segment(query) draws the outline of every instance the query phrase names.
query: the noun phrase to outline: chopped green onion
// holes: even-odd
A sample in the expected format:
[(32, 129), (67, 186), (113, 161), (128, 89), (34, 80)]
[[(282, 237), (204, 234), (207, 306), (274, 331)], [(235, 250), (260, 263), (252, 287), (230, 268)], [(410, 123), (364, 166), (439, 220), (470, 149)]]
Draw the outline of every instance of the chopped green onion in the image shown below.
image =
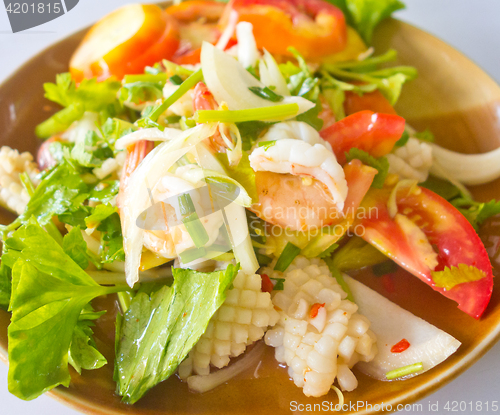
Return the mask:
[(181, 261), (185, 264), (187, 264), (195, 260), (202, 258), (206, 255), (206, 249), (202, 247), (200, 248), (194, 248), (183, 252), (179, 254)]
[(345, 281), (342, 275), (342, 274), (334, 264), (334, 262), (332, 258), (325, 258), (324, 260), (329, 268), (329, 269), (333, 276), (341, 287), (347, 294), (347, 299), (352, 302), (355, 302), (354, 299), (353, 295), (349, 287)]
[(230, 123), (253, 121), (265, 121), (290, 118), (298, 114), (299, 108), (298, 104), (294, 103), (274, 106), (256, 108), (241, 110), (201, 110), (197, 111), (194, 118), (196, 122), (201, 123), (217, 122)]
[(272, 262), (272, 258), (269, 257), (265, 255), (258, 253), (260, 252), (255, 252), (256, 257), (258, 262), (260, 266), (264, 266), (268, 265)]
[(248, 88), (253, 93), (261, 98), (268, 100), (272, 102), (279, 102), (283, 100), (284, 98), (283, 96), (276, 93), (274, 91), (267, 87), (262, 88), (262, 87), (253, 86)]
[[(234, 254), (230, 252), (225, 252), (221, 253), (218, 251), (208, 251), (206, 255), (206, 257), (216, 261), (220, 261), (227, 262), (232, 261), (234, 258)], [(215, 254), (219, 254), (215, 256), (211, 256)]]
[(272, 140), (270, 141), (266, 141), (260, 142), (258, 143), (258, 147), (264, 147), (264, 150), (267, 151), (268, 149), (276, 144), (276, 140)]
[(133, 83), (138, 82), (146, 82), (159, 83), (163, 84), (166, 83), (167, 79), (168, 79), (166, 73), (159, 73), (155, 75), (151, 74), (126, 75), (124, 77), (122, 83), (125, 84)]
[(281, 271), (282, 272), (286, 271), (286, 270), (296, 257), (300, 253), (301, 249), (292, 243), (288, 242), (280, 256), (273, 270)]
[(422, 371), (424, 369), (423, 364), (422, 362), (421, 362), (410, 365), (392, 370), (386, 373), (386, 376), (387, 380), (391, 380)]
[[(161, 115), (172, 105), (191, 89), (199, 82), (203, 79), (203, 74), (201, 69), (200, 69), (189, 76), (175, 91), (150, 113), (149, 117), (145, 120), (149, 120), (155, 123)], [(144, 119), (138, 121), (140, 122), (144, 122)]]
[(274, 278), (270, 277), (271, 280), (275, 281), (275, 282), (273, 290), (280, 291), (284, 289), (284, 283), (285, 279), (283, 278)]
[(181, 215), (184, 217), (196, 212), (195, 206), (189, 193), (185, 193), (178, 196), (178, 201)]
[(194, 212), (182, 219), (182, 223), (184, 224), (196, 247), (199, 248), (203, 247), (210, 239), (208, 234), (206, 230), (200, 220), (196, 212)]
[(169, 78), (170, 82), (175, 85), (181, 85), (183, 81), (183, 80), (180, 76), (176, 74)]
[(192, 118), (188, 118), (183, 116), (180, 120), (180, 126), (182, 130), (185, 130), (196, 127), (196, 123)]
[(165, 117), (165, 122), (168, 124), (174, 124), (179, 123), (182, 117), (177, 115), (173, 115)]

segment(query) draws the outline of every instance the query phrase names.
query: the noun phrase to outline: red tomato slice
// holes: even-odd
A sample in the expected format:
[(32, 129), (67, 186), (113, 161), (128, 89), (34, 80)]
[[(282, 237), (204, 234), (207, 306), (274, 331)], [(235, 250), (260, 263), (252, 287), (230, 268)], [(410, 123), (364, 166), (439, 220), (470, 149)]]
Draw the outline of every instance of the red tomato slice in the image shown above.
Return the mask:
[(164, 32), (160, 39), (153, 44), (140, 55), (124, 66), (123, 74), (130, 74), (143, 73), (146, 66), (151, 66), (165, 59), (170, 59), (175, 53), (179, 46), (179, 36), (177, 24), (173, 18), (164, 12), (162, 17), (166, 23)]
[(369, 93), (366, 93), (361, 96), (351, 91), (346, 91), (345, 94), (344, 109), (346, 114), (349, 115), (365, 110), (369, 110), (378, 113), (397, 115), (397, 114), (393, 107), (390, 103), (379, 90), (377, 90)]
[(202, 19), (212, 22), (219, 20), (226, 6), (221, 2), (205, 0), (192, 0), (186, 1), (173, 5), (165, 9), (166, 12), (182, 23), (190, 23)]
[(233, 0), (228, 4), (221, 21), (222, 31), (229, 21), (229, 16), (233, 10), (239, 14), (239, 21), (246, 21), (252, 23), (255, 39), (259, 48), (266, 48), (270, 53), (291, 56), (291, 54), (287, 49), (291, 46), (295, 47), (305, 58), (316, 58), (330, 55), (344, 50), (347, 43), (347, 28), (344, 16), (340, 9), (322, 0)]
[(490, 260), (482, 242), (472, 226), (460, 212), (447, 201), (424, 187), (410, 193), (407, 188), (399, 190), (396, 199), (399, 214), (406, 216), (421, 229), (438, 254), (438, 264), (434, 271), (439, 271), (447, 267), (456, 267), (460, 264), (473, 266), (484, 272), (486, 277), (476, 281), (459, 284), (449, 290), (436, 286), (432, 278), (430, 269), (417, 242), (408, 235), (389, 215), (387, 204), (392, 188), (371, 189), (363, 201), (362, 206), (366, 208), (376, 208), (377, 215), (357, 219), (356, 224), (361, 224), (365, 231), (363, 238), (401, 266), (440, 293), (458, 303), (458, 308), (477, 319), (482, 315), (490, 299), (493, 286), (493, 276)]
[(320, 132), (321, 137), (330, 143), (339, 163), (345, 163), (345, 153), (354, 147), (365, 151), (375, 157), (380, 157), (390, 152), (395, 144), (401, 137), (404, 131), (405, 125), (405, 119), (396, 115), (377, 113), (370, 111), (362, 111), (351, 115), (337, 122)]
[(225, 8), (225, 4), (216, 1), (198, 0), (186, 1), (169, 7), (164, 11), (178, 21), (180, 35), (182, 40), (181, 45), (171, 60), (178, 64), (196, 64), (200, 62), (201, 46), (204, 40), (215, 45), (220, 36), (220, 31), (217, 26), (217, 24)]
[(146, 5), (132, 4), (121, 7), (103, 18), (90, 29), (73, 55), (70, 62), (70, 70), (75, 80), (79, 81), (84, 78), (97, 77), (100, 81), (112, 75), (121, 78), (127, 73), (127, 66), (131, 65), (138, 71), (138, 67), (142, 65), (154, 64), (159, 58), (168, 58), (170, 55), (163, 55), (171, 52), (172, 48), (177, 50), (178, 38), (175, 21), (166, 18), (162, 10), (157, 5)]

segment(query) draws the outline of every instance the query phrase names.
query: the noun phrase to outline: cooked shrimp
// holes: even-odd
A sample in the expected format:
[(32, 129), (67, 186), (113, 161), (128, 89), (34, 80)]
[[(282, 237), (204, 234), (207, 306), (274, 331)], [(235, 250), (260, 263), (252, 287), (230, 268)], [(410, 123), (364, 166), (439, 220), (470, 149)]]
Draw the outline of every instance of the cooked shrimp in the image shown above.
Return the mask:
[(51, 144), (57, 142), (67, 142), (67, 141), (58, 136), (53, 136), (43, 142), (38, 150), (36, 159), (39, 169), (42, 170), (50, 169), (55, 166), (58, 162), (50, 150)]
[[(206, 212), (211, 210), (210, 201), (203, 198), (194, 190), (203, 187), (202, 181), (194, 184), (178, 176), (183, 173), (177, 171), (175, 175), (171, 174), (164, 176), (153, 188), (150, 195), (154, 202), (161, 202), (148, 211), (147, 223), (153, 230), (146, 229), (144, 240), (144, 246), (156, 254), (169, 259), (178, 257), (180, 253), (196, 247), (184, 224), (180, 222), (180, 214), (177, 196), (184, 193), (189, 192), (194, 204), (199, 210)], [(213, 244), (219, 235), (219, 229), (223, 223), (223, 217), (220, 212), (208, 215), (200, 214), (200, 221), (209, 236), (209, 241), (205, 244), (208, 246)]]
[[(216, 110), (219, 106), (212, 94), (207, 87), (203, 82), (199, 82), (196, 86), (194, 90), (193, 107), (194, 111), (201, 110)], [(214, 135), (207, 140), (210, 148), (216, 152), (226, 152), (228, 147), (221, 134), (219, 130), (223, 126), (219, 124), (219, 128)]]
[(312, 145), (303, 141), (291, 139), (282, 139), (277, 141), (270, 148), (260, 147), (254, 150), (250, 156), (250, 165), (256, 173), (256, 183), (259, 201), (252, 206), (251, 210), (264, 220), (277, 225), (295, 230), (303, 230), (330, 225), (342, 219), (342, 212), (347, 194), (347, 184), (343, 169), (338, 163), (333, 153), (320, 144)]
[(141, 140), (131, 145), (127, 148), (127, 155), (123, 166), (122, 173), (120, 179), (120, 188), (119, 195), (117, 199), (117, 205), (120, 206), (120, 194), (122, 194), (127, 185), (131, 175), (134, 171), (139, 165), (146, 156), (153, 150), (154, 146), (154, 142), (145, 140)]
[[(184, 224), (180, 223), (180, 210), (178, 204), (177, 196), (189, 191), (194, 204), (200, 212), (200, 221), (209, 235), (208, 245), (213, 244), (219, 233), (219, 229), (223, 223), (223, 218), (221, 214), (204, 214), (213, 210), (209, 200), (204, 200), (198, 193), (192, 191), (205, 185), (201, 182), (193, 184), (182, 177), (192, 166), (188, 165), (177, 169), (175, 174), (168, 174), (162, 177), (151, 189), (150, 196), (153, 205), (142, 220), (143, 226), (145, 226), (144, 243), (145, 247), (159, 256), (170, 259), (177, 258), (181, 252), (196, 247)], [(154, 141), (141, 140), (128, 147), (127, 155), (120, 182), (120, 194), (123, 194), (131, 175), (147, 155), (154, 147)]]
[(331, 145), (323, 139), (315, 129), (307, 123), (299, 121), (285, 121), (287, 122), (282, 122), (272, 125), (262, 138), (258, 139), (257, 143), (264, 141), (272, 141), (284, 139), (294, 139), (303, 141), (312, 145), (317, 144), (321, 144), (331, 151)]

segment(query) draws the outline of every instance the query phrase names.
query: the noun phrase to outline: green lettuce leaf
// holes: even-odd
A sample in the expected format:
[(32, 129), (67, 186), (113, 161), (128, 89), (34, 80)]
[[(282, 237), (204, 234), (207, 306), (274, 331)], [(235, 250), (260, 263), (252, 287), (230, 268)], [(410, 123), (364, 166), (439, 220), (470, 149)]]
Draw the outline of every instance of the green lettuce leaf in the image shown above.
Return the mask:
[(8, 377), (9, 391), (21, 399), (30, 400), (59, 385), (69, 386), (70, 376), (68, 368), (68, 354), (82, 310), (94, 298), (124, 290), (124, 287), (100, 287), (43, 229), (39, 224), (32, 220), (15, 232), (9, 245), (11, 250), (13, 246), (20, 248), (19, 257), (12, 269), (12, 295), (10, 305), (12, 315), (8, 333), (9, 372)]
[(0, 309), (7, 310), (9, 306), (11, 294), (11, 268), (9, 267), (2, 261), (0, 265)]
[(134, 297), (127, 311), (117, 322), (115, 380), (118, 384), (117, 393), (123, 397), (123, 401), (132, 404), (141, 398), (149, 389), (171, 376), (204, 332), (211, 318), (226, 298), (226, 292), (234, 279), (238, 270), (238, 266), (229, 265), (226, 271), (207, 273), (198, 272), (187, 269), (173, 269), (174, 283), (172, 287), (163, 287), (153, 294), (139, 293)]
[(95, 320), (105, 313), (105, 311), (99, 312), (95, 312), (91, 306), (87, 305), (81, 313), (76, 326), (74, 329), (68, 356), (68, 362), (80, 375), (82, 369), (89, 370), (97, 369), (107, 364), (107, 360), (97, 349), (93, 336), (93, 332), (92, 328)]
[(392, 12), (405, 8), (405, 4), (398, 0), (326, 0), (341, 9), (344, 13), (349, 24), (353, 26), (367, 43), (371, 42), (374, 30), (381, 21), (391, 16)]

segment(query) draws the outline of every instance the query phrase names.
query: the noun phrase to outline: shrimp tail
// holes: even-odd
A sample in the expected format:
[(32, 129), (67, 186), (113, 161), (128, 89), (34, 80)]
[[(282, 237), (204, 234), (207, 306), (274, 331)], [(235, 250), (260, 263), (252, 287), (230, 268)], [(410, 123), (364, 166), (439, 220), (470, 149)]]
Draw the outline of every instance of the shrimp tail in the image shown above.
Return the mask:
[[(120, 187), (119, 194), (123, 194), (125, 189), (128, 184), (130, 177), (135, 170), (146, 156), (154, 149), (154, 142), (146, 140), (141, 140), (127, 147), (127, 155), (123, 166), (122, 173), (120, 179)], [(119, 206), (120, 196), (117, 201)]]

